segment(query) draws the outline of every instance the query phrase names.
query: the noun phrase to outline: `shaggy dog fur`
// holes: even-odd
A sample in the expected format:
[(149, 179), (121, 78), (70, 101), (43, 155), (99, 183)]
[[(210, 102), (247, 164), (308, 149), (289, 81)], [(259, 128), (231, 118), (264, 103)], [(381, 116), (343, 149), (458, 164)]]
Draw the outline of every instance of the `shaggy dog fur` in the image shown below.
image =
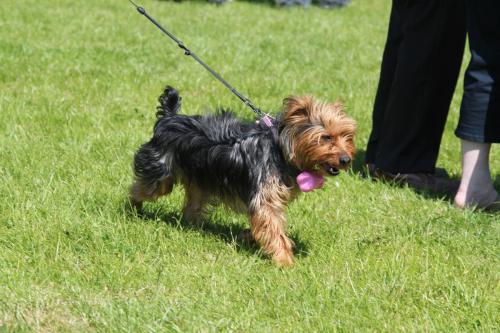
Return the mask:
[(200, 224), (204, 207), (216, 199), (237, 211), (249, 215), (251, 235), (279, 266), (293, 265), (293, 243), (285, 234), (286, 223), (285, 212), (287, 204), (300, 192), (296, 182), (297, 175), (305, 170), (322, 175), (337, 175), (339, 170), (348, 168), (355, 152), (354, 139), (356, 123), (345, 114), (340, 103), (318, 103), (311, 96), (285, 98), (283, 111), (277, 118), (273, 127), (239, 121), (232, 113), (224, 112), (208, 116), (189, 116), (179, 114), (181, 98), (175, 89), (167, 87), (159, 99), (157, 118), (152, 139), (140, 147), (135, 155), (134, 166), (135, 180), (130, 189), (131, 203), (139, 210), (143, 201), (152, 201), (171, 192), (174, 184), (182, 184), (185, 190), (184, 218), (192, 224)]

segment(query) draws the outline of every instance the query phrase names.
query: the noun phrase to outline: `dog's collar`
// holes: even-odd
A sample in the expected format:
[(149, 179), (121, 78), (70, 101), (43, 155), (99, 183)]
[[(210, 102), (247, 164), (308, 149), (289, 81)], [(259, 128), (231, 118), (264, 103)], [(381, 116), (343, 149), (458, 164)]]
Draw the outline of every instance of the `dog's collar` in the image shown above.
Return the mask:
[(276, 120), (267, 114), (263, 114), (265, 115), (261, 117), (260, 120), (263, 124), (269, 128), (275, 127), (274, 126), (273, 121), (275, 122)]
[[(324, 183), (324, 177), (313, 172), (309, 171), (304, 171), (296, 170), (297, 175), (295, 180), (299, 188), (302, 192), (308, 192), (322, 187)], [(270, 129), (276, 139), (278, 136), (278, 131), (275, 125), (276, 121), (277, 120), (266, 114), (261, 117), (258, 123), (262, 127)]]
[(270, 114), (265, 114), (258, 120), (258, 124), (263, 128), (266, 128), (271, 130), (272, 134), (274, 135), (277, 140), (278, 136), (278, 130), (276, 126), (277, 120), (269, 115)]

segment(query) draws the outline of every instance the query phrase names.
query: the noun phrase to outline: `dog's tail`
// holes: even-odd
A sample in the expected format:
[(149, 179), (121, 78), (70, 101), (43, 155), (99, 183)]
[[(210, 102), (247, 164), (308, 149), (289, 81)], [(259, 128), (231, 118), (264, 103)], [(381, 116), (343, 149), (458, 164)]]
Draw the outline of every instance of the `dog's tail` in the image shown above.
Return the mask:
[(158, 99), (159, 103), (156, 114), (157, 118), (161, 118), (167, 115), (172, 115), (176, 114), (180, 110), (182, 98), (179, 95), (177, 90), (170, 86), (167, 86), (162, 94)]

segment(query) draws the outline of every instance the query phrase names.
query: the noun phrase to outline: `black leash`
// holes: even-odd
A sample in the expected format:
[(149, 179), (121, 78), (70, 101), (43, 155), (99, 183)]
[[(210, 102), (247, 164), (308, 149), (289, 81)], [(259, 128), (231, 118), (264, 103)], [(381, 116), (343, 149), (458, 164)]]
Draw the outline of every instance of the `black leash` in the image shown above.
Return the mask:
[(148, 14), (144, 8), (137, 5), (131, 0), (128, 1), (135, 6), (138, 12), (143, 15), (157, 27), (165, 34), (175, 42), (176, 42), (179, 47), (184, 50), (184, 54), (192, 57), (215, 77), (243, 102), (255, 112), (259, 116), (266, 126), (273, 127), (273, 118), (266, 114), (254, 105), (248, 98), (244, 96), (240, 93), (226, 81), (216, 72), (212, 69), (205, 63), (194, 53), (184, 45), (182, 41), (181, 41), (171, 33), (164, 28), (152, 17)]

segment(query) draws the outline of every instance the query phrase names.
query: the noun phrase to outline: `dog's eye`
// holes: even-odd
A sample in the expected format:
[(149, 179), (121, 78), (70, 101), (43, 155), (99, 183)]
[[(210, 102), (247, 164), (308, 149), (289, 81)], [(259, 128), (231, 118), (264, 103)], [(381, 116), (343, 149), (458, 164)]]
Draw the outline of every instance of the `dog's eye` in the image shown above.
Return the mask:
[(330, 142), (333, 141), (333, 136), (329, 135), (323, 135), (322, 134), (321, 139), (326, 142)]

